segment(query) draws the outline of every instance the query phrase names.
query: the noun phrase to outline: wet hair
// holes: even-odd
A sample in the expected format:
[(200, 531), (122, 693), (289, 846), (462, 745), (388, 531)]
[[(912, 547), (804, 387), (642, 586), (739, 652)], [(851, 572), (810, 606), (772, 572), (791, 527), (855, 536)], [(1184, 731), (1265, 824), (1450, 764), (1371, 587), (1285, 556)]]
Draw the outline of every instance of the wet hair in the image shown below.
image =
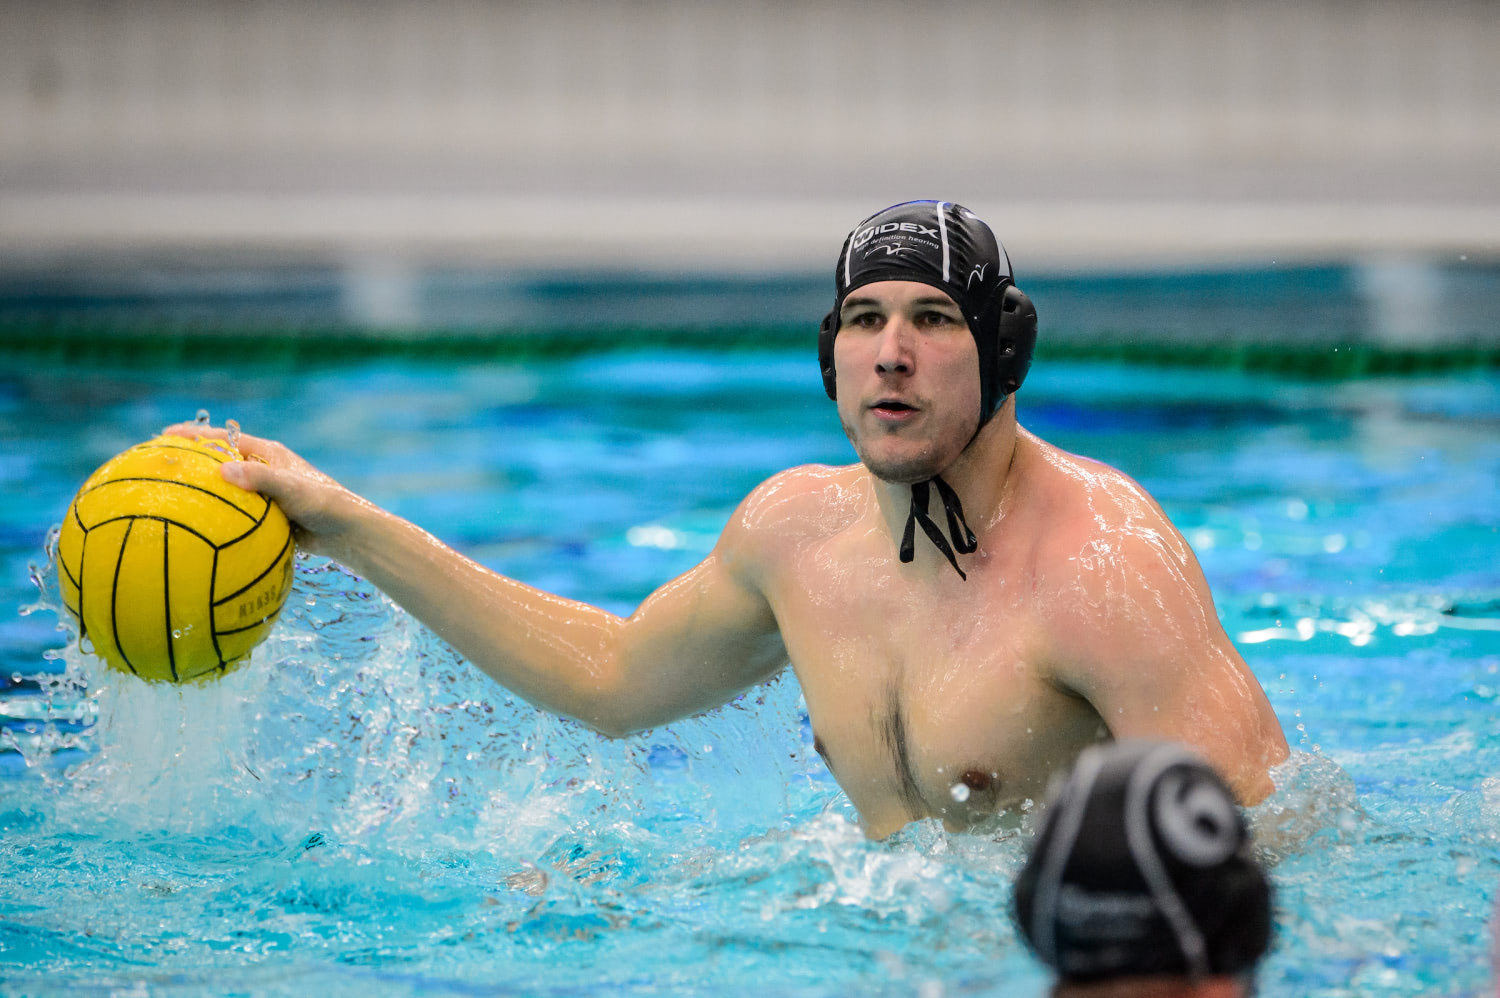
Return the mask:
[(1067, 981), (1086, 982), (1109, 978), (1155, 975), (1215, 976), (1248, 974), (1267, 949), (1271, 938), (1271, 886), (1251, 852), (1248, 832), (1230, 790), (1208, 765), (1179, 744), (1146, 740), (1130, 740), (1088, 748), (1050, 801), (1027, 860), (1015, 884), (1013, 913), (1021, 935), (1037, 957)]
[(1029, 369), (1036, 340), (1036, 311), (1029, 298), (1016, 286), (1009, 258), (988, 225), (966, 208), (947, 201), (913, 201), (891, 206), (861, 221), (845, 239), (835, 272), (835, 304), (823, 321), (818, 341), (819, 360), (826, 392), (831, 399), (837, 399), (832, 345), (839, 329), (840, 311), (848, 294), (861, 286), (888, 280), (916, 281), (945, 291), (962, 310), (978, 348), (981, 392), (979, 427), (985, 425), (1005, 398), (1020, 387)]

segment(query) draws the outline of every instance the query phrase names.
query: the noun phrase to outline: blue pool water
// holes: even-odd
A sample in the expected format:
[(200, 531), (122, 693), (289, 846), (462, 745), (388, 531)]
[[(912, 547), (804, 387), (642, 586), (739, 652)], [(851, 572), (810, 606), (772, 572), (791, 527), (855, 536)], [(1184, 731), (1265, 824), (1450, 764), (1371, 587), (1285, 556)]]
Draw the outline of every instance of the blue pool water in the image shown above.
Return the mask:
[[(71, 645), (43, 548), (75, 488), (104, 458), (201, 408), (292, 444), (334, 476), (506, 574), (622, 612), (704, 554), (740, 496), (788, 464), (851, 460), (808, 354), (652, 352), (518, 364), (320, 366), (299, 373), (18, 367), (0, 374), (0, 713), (0, 989), (8, 993), (558, 995), (615, 993), (1037, 995), (1046, 979), (1019, 946), (1005, 913), (1023, 836), (955, 836), (919, 823), (885, 844), (863, 841), (847, 804), (810, 747), (795, 683), (783, 678), (712, 714), (614, 743), (517, 702), (478, 676), (378, 594), (326, 561), (303, 559), (285, 616), (250, 666), (207, 688), (162, 689), (110, 674)], [(1490, 925), (1500, 860), (1500, 376), (1482, 373), (1423, 379), (1291, 383), (1246, 374), (1058, 364), (1037, 366), (1020, 400), (1021, 422), (1051, 441), (1120, 466), (1151, 489), (1199, 552), (1227, 628), (1268, 690), (1296, 753), (1253, 818), (1278, 887), (1277, 944), (1261, 975), (1264, 996), (1492, 995)]]

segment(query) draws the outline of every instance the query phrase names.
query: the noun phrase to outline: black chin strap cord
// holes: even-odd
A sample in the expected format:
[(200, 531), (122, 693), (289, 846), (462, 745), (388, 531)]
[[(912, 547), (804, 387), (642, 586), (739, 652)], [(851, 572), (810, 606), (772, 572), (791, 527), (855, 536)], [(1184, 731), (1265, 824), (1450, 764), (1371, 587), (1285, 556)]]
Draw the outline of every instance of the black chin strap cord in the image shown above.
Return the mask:
[[(912, 503), (899, 552), (900, 562), (909, 563), (914, 560), (914, 541), (915, 527), (919, 522), (925, 534), (947, 559), (958, 574), (966, 581), (967, 575), (958, 565), (955, 553), (968, 554), (977, 550), (977, 540), (965, 520), (960, 501), (955, 491), (938, 475), (929, 480), (912, 484)], [(935, 484), (942, 500), (947, 517), (949, 534), (953, 540), (951, 546), (939, 527), (927, 513), (931, 486)]]

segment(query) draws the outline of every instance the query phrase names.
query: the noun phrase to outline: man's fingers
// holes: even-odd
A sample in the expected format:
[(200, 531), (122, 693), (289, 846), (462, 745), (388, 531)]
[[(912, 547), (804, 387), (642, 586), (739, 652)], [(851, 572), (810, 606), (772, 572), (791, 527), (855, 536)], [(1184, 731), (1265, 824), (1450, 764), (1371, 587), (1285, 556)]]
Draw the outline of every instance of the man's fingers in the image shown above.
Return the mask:
[(294, 519), (301, 509), (299, 480), (294, 474), (290, 474), (259, 461), (244, 460), (225, 462), (219, 466), (219, 472), (225, 481), (240, 488), (261, 494), (282, 505), (283, 512)]
[[(180, 422), (166, 427), (161, 431), (161, 435), (179, 436), (188, 438), (199, 437), (222, 440), (229, 440), (229, 432), (226, 428), (208, 426), (192, 422)], [(241, 432), (236, 439), (238, 449), (242, 455), (269, 459), (276, 445), (274, 441)]]
[(286, 501), (288, 488), (293, 483), (278, 470), (260, 461), (228, 461), (220, 465), (219, 471), (224, 480), (243, 489), (261, 494), (281, 503)]
[(250, 491), (262, 492), (264, 472), (268, 470), (265, 465), (256, 464), (244, 461), (232, 461), (223, 463), (220, 467), (221, 476), (229, 483)]
[(189, 438), (200, 437), (215, 439), (227, 439), (229, 435), (227, 428), (188, 421), (173, 424), (166, 427), (161, 431), (161, 435), (168, 435), (185, 437)]

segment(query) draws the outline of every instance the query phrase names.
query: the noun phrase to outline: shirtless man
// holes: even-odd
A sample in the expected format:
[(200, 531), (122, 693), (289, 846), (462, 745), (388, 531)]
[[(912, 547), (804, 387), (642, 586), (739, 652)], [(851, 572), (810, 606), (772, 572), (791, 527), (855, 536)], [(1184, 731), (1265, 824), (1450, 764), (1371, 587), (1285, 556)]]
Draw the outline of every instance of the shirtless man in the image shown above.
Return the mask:
[[(984, 222), (951, 202), (914, 202), (879, 211), (851, 232), (838, 261), (835, 304), (819, 336), (824, 382), (861, 463), (793, 468), (770, 477), (741, 502), (706, 560), (650, 595), (628, 619), (546, 593), (490, 571), (335, 483), (279, 443), (242, 435), (241, 450), (265, 461), (223, 464), (225, 479), (273, 497), (300, 529), (302, 549), (334, 558), (371, 581), (491, 677), (533, 703), (618, 737), (708, 710), (791, 665), (804, 692), (818, 748), (873, 839), (886, 837), (915, 819), (938, 818), (955, 831), (1043, 792), (1051, 773), (1067, 767), (1084, 747), (1107, 737), (1145, 736), (1186, 741), (1212, 762), (1247, 805), (1274, 789), (1267, 771), (1289, 752), (1268, 700), (1217, 620), (1208, 587), (1189, 547), (1153, 500), (1125, 474), (1050, 446), (1017, 425), (1014, 395), (1030, 364), (1036, 313), (1013, 283), (1008, 259)], [(189, 436), (202, 429), (185, 423), (171, 430)]]

